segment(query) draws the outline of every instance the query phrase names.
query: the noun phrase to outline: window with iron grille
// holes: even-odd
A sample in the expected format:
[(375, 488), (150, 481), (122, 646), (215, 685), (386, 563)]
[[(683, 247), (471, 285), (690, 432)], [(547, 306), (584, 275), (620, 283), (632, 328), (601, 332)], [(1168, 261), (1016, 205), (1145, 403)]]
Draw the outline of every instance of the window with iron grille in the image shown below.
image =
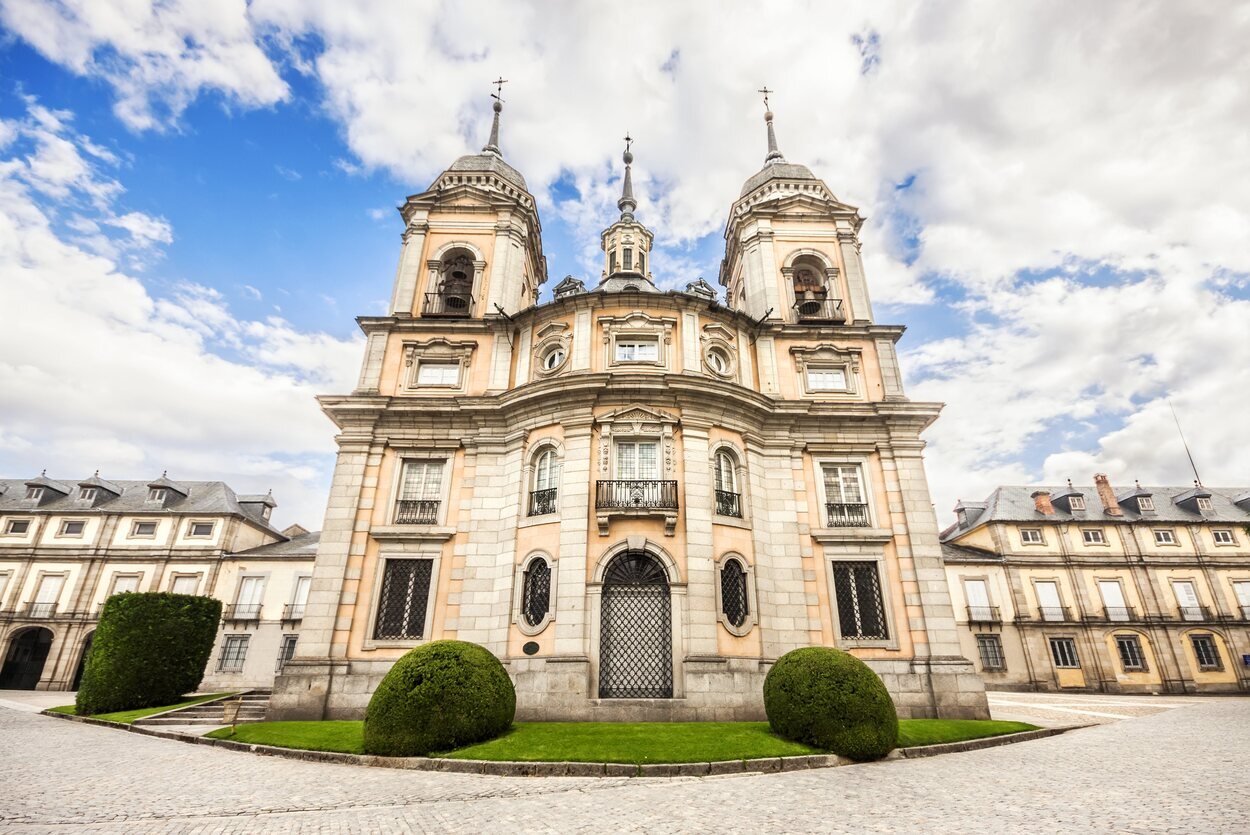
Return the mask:
[(280, 673), (285, 666), (294, 656), (298, 639), (298, 635), (289, 634), (283, 636), (277, 661), (276, 670)]
[(735, 627), (742, 627), (748, 618), (749, 610), (747, 575), (741, 561), (732, 558), (724, 561), (720, 570), (721, 600), (722, 611), (727, 621)]
[(432, 572), (433, 561), (429, 559), (386, 559), (380, 591), (374, 633), (374, 640), (398, 640), (421, 639), (424, 635)]
[(987, 634), (978, 634), (976, 638), (977, 646), (983, 670), (988, 671), (1001, 671), (1006, 669), (1005, 659), (999, 635)]
[(1145, 671), (1146, 667), (1143, 651), (1138, 637), (1131, 635), (1116, 635), (1115, 640), (1122, 667), (1125, 672)]
[(835, 592), (841, 636), (848, 639), (866, 639), (885, 640), (889, 638), (877, 562), (840, 561), (833, 564)]
[(1215, 671), (1224, 669), (1216, 643), (1211, 635), (1193, 635), (1190, 640), (1200, 671)]
[(249, 635), (227, 635), (224, 640), (217, 670), (227, 672), (243, 670), (249, 642)]
[(524, 573), (522, 587), (522, 614), (526, 623), (532, 627), (538, 626), (547, 616), (550, 606), (551, 582), (551, 568), (545, 559), (540, 557), (531, 561)]
[(1049, 643), (1055, 667), (1060, 668), (1079, 668), (1080, 666), (1074, 638), (1050, 638)]

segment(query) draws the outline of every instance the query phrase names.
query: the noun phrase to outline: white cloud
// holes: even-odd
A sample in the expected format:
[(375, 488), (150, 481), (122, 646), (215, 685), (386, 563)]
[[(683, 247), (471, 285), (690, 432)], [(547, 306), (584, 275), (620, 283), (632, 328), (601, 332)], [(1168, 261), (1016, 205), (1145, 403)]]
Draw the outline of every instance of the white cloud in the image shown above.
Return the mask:
[[(626, 7), (528, 2), (443, 4), (416, 15), (403, 0), (374, 0), (350, 5), (322, 0), (259, 0), (192, 9), (175, 4), (128, 19), (111, 3), (63, 3), (56, 14), (37, 14), (33, 3), (1, 0), (3, 22), (54, 60), (115, 85), (119, 112), (135, 128), (158, 124), (207, 89), (243, 106), (272, 104), (288, 94), (275, 66), (313, 76), (355, 159), (333, 161), (348, 174), (383, 168), (421, 189), (456, 156), (481, 147), (489, 124), (489, 78), (508, 76), (502, 140), (505, 156), (525, 174), (547, 218), (558, 217), (576, 237), (578, 266), (592, 279), (599, 271), (598, 231), (614, 217), (624, 131), (635, 136), (637, 213), (658, 235), (652, 267), (663, 283), (680, 285), (698, 271), (715, 281), (715, 263), (698, 270), (689, 245), (719, 232), (740, 185), (764, 160), (764, 134), (756, 88), (769, 81), (782, 151), (822, 175), (840, 198), (863, 208), (865, 262), (877, 307), (939, 322), (950, 338), (903, 346), (913, 394), (950, 403), (930, 435), (933, 488), (943, 515), (957, 493), (976, 498), (995, 482), (1057, 477), (1077, 467), (1179, 479), (1161, 403), (1166, 394), (1197, 416), (1192, 440), (1208, 481), (1243, 481), (1250, 468), (1237, 437), (1245, 403), (1246, 274), (1250, 271), (1250, 166), (1244, 114), (1250, 111), (1250, 12), (1190, 4), (1017, 3), (1009, 14), (986, 4), (800, 3), (725, 3), (715, 7), (641, 0)], [(116, 184), (87, 178), (64, 147), (51, 140), (28, 164), (24, 182), (49, 194), (96, 187), (95, 201), (112, 200)], [(63, 114), (46, 111), (37, 129), (56, 137)], [(247, 57), (227, 72), (200, 67), (234, 53)], [(557, 181), (576, 187), (572, 201), (549, 190)], [(187, 36), (205, 49), (173, 48)]]
[[(280, 518), (317, 526), (323, 513), (333, 432), (312, 398), (319, 392), (351, 390), (361, 351), (361, 342), (302, 332), (278, 317), (252, 322), (234, 317), (217, 290), (184, 282), (167, 298), (157, 298), (115, 260), (79, 246), (80, 231), (105, 224), (123, 227), (142, 248), (158, 248), (173, 239), (168, 222), (136, 213), (114, 211), (120, 186), (90, 164), (72, 163), (49, 195), (47, 174), (38, 174), (33, 163), (50, 144), (61, 148), (59, 159), (73, 160), (81, 142), (64, 117), (51, 143), (47, 126), (37, 120), (20, 124), (8, 158), (0, 163), (0, 310), (8, 313), (0, 330), (0, 414), (5, 415), (0, 450), (3, 471), (18, 475), (44, 469), (73, 478), (98, 468), (111, 478), (146, 478), (166, 469), (181, 478), (223, 478), (243, 492), (274, 488), (282, 505)], [(72, 237), (57, 231), (55, 203), (85, 194), (102, 203), (95, 219), (80, 215)]]

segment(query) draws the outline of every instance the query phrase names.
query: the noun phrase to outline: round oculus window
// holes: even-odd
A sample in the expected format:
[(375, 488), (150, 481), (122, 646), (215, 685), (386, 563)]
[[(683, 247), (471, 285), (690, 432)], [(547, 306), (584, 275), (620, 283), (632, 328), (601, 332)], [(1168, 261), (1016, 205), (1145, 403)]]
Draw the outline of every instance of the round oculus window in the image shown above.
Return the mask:
[(728, 356), (723, 350), (717, 349), (712, 349), (707, 352), (706, 360), (709, 368), (717, 374), (726, 375), (730, 372), (730, 361)]
[(563, 347), (554, 347), (546, 352), (542, 358), (542, 365), (543, 369), (549, 371), (557, 369), (563, 362), (565, 358), (565, 351)]

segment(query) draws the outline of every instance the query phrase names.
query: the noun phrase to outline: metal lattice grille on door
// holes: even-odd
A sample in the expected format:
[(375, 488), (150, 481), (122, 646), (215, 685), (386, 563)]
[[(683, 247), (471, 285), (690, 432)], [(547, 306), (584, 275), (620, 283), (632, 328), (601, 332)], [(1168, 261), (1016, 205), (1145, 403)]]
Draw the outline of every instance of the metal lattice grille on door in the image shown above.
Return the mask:
[(663, 567), (652, 557), (646, 553), (629, 552), (615, 558), (606, 571), (602, 596), (599, 680), (599, 697), (604, 698), (671, 698), (673, 692), (671, 612), (669, 586)]

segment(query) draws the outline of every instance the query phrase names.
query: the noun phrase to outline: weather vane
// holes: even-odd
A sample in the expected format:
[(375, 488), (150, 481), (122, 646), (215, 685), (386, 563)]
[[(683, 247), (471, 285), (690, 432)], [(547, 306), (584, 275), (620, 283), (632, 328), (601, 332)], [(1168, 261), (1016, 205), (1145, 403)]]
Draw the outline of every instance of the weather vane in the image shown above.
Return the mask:
[(625, 143), (626, 141), (626, 150), (627, 154), (630, 150), (631, 142), (633, 141), (628, 132), (624, 138)]
[(776, 90), (771, 90), (765, 85), (762, 89), (758, 90), (759, 93), (763, 94), (763, 99), (765, 106), (766, 111), (770, 109), (768, 96)]
[(503, 84), (508, 83), (508, 80), (504, 79), (500, 76), (494, 83), (497, 87), (497, 92), (490, 95), (501, 103), (503, 102), (502, 97), (501, 98)]

